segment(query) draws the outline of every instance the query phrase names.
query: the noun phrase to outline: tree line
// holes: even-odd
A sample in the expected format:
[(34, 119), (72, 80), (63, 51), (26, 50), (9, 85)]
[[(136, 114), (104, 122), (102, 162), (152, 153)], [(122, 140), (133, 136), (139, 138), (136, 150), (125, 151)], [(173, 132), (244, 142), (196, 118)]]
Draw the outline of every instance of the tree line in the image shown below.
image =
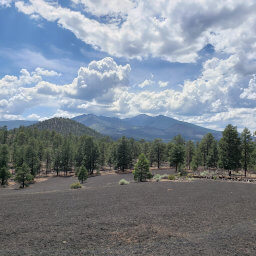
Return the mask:
[(156, 165), (159, 169), (163, 163), (167, 163), (175, 168), (177, 172), (185, 168), (195, 171), (200, 167), (206, 168), (221, 168), (228, 171), (230, 175), (232, 170), (244, 169), (245, 177), (249, 168), (253, 168), (256, 164), (256, 144), (250, 131), (246, 127), (240, 135), (235, 126), (228, 125), (223, 132), (223, 136), (218, 142), (211, 133), (206, 134), (199, 142), (186, 141), (179, 135), (173, 138), (169, 143), (165, 143), (160, 139), (156, 139), (151, 142), (143, 140), (137, 141), (131, 138), (122, 137), (118, 141), (114, 141), (108, 137), (96, 138), (89, 136), (62, 135), (54, 131), (44, 130), (40, 130), (35, 127), (22, 127), (8, 131), (6, 127), (0, 128), (0, 180), (2, 185), (6, 184), (11, 175), (15, 175), (15, 180), (20, 183), (22, 187), (29, 183), (35, 177), (43, 171), (47, 173), (54, 171), (57, 176), (61, 174), (66, 175), (75, 170), (82, 180), (86, 179), (88, 175), (93, 175), (96, 170), (101, 170), (107, 168), (123, 171), (134, 168), (140, 155), (143, 154), (150, 166)]

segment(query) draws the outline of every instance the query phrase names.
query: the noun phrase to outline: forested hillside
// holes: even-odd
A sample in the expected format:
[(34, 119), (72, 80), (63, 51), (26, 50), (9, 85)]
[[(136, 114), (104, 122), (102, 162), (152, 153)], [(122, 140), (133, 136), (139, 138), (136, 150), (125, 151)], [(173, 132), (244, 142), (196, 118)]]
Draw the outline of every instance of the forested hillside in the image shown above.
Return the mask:
[(60, 118), (52, 118), (32, 125), (32, 127), (38, 128), (40, 130), (45, 130), (54, 131), (61, 134), (66, 135), (70, 134), (70, 133), (77, 136), (86, 135), (91, 136), (97, 138), (102, 138), (103, 136), (98, 132), (80, 123), (73, 120), (67, 118), (63, 118), (59, 117)]
[[(236, 127), (229, 125), (225, 129), (221, 140), (217, 141), (211, 133), (206, 134), (200, 142), (186, 141), (179, 135), (174, 137), (169, 143), (165, 143), (160, 139), (156, 139), (151, 142), (143, 140), (137, 141), (132, 138), (123, 137), (116, 141), (114, 141), (107, 137), (95, 136), (96, 137), (89, 136), (83, 133), (85, 131), (91, 131), (91, 129), (85, 129), (79, 125), (75, 122), (68, 119), (61, 119), (56, 118), (42, 122), (42, 127), (33, 126), (27, 127), (22, 127), (8, 131), (6, 127), (0, 129), (0, 175), (1, 183), (5, 185), (10, 176), (10, 168), (16, 178), (20, 175), (29, 179), (35, 177), (42, 172), (46, 173), (54, 171), (58, 176), (60, 172), (66, 174), (74, 170), (82, 168), (92, 175), (95, 170), (110, 168), (118, 170), (132, 169), (136, 163), (139, 155), (143, 153), (149, 161), (150, 166), (154, 165), (159, 168), (164, 163), (174, 167), (178, 173), (185, 169), (196, 171), (200, 166), (205, 169), (212, 168), (220, 168), (224, 170), (237, 170), (240, 168), (244, 169), (246, 175), (247, 170), (255, 168), (256, 162), (256, 144), (253, 139), (249, 130), (245, 128), (241, 135), (238, 134)], [(55, 131), (53, 128), (62, 132), (62, 134)], [(73, 135), (76, 134), (84, 134), (81, 136)], [(67, 126), (62, 128), (60, 124)]]

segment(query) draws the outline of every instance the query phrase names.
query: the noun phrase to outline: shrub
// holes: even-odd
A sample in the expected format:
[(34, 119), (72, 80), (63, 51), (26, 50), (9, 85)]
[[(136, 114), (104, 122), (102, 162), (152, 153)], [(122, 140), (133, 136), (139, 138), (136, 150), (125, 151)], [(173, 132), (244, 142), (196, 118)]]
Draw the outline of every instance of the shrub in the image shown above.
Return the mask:
[(129, 183), (130, 182), (124, 179), (122, 179), (119, 181), (119, 185), (128, 185)]
[(161, 174), (161, 179), (168, 179), (169, 177), (169, 175), (167, 174), (163, 174), (162, 176)]
[(82, 166), (79, 170), (78, 174), (77, 172), (78, 179), (82, 184), (88, 177), (88, 172), (86, 168), (84, 167), (86, 166)]
[(154, 180), (158, 182), (161, 180), (161, 175), (159, 174), (155, 174), (153, 177)]
[(200, 176), (209, 176), (210, 175), (209, 171), (204, 171), (200, 173)]
[(139, 182), (146, 181), (148, 179), (152, 178), (152, 174), (150, 173), (149, 166), (149, 162), (145, 156), (144, 154), (140, 154), (138, 161), (135, 166), (134, 173), (134, 180), (138, 181)]
[(175, 180), (176, 179), (175, 175), (169, 175), (168, 178), (170, 180)]
[(73, 189), (77, 189), (82, 188), (82, 185), (78, 182), (71, 184), (70, 188)]

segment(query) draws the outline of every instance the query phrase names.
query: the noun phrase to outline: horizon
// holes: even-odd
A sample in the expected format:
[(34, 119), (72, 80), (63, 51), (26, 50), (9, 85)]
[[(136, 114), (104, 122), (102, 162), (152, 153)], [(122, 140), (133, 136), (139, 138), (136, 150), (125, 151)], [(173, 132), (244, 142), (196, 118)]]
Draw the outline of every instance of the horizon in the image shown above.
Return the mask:
[(229, 124), (236, 126), (240, 132), (245, 126), (254, 132), (256, 125), (256, 51), (254, 33), (256, 18), (254, 14), (256, 3), (250, 0), (245, 2), (233, 1), (219, 3), (218, 9), (214, 0), (200, 2), (196, 1), (150, 2), (126, 0), (120, 4), (115, 0), (86, 1), (82, 0), (62, 1), (0, 0), (0, 22), (5, 25), (0, 27), (1, 40), (0, 47), (0, 121), (16, 120), (37, 121), (58, 117), (72, 118), (85, 112), (100, 116), (116, 117), (122, 119), (144, 114), (151, 116), (161, 115), (221, 132)]

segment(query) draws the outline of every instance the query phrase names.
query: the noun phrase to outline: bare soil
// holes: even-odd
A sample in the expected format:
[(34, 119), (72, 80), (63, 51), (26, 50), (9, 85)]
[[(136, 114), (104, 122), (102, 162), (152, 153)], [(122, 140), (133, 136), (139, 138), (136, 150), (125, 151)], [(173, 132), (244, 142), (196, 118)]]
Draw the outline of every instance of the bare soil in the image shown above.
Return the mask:
[[(231, 182), (207, 180), (197, 180), (190, 182), (151, 182), (139, 183), (133, 182), (132, 174), (111, 174), (89, 178), (82, 189), (70, 190), (70, 184), (78, 180), (74, 177), (52, 177), (42, 182), (33, 184), (25, 189), (0, 189), (0, 256), (38, 255), (51, 256), (100, 255), (116, 255), (120, 256), (133, 255), (226, 255), (256, 255), (256, 184), (247, 184), (240, 182)], [(128, 185), (119, 186), (118, 182), (122, 177), (132, 182)], [(155, 171), (162, 174), (173, 172), (166, 170)]]

